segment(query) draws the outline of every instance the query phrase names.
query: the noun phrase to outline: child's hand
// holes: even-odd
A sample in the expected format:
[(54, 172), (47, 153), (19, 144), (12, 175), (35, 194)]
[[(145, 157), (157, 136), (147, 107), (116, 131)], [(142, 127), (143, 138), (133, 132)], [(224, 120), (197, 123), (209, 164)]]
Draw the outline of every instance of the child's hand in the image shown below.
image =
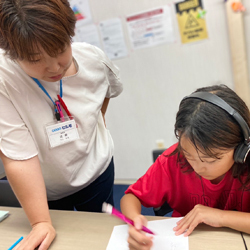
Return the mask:
[[(191, 234), (198, 224), (203, 223), (215, 227), (220, 227), (223, 225), (220, 223), (222, 218), (221, 214), (223, 211), (218, 209), (212, 208), (198, 204), (187, 214), (184, 218), (177, 222), (177, 226), (174, 229), (176, 235), (179, 235), (185, 232), (184, 236), (187, 236)], [(184, 231), (187, 230), (186, 232)]]
[(138, 216), (134, 218), (134, 226), (130, 226), (129, 231), (129, 236), (127, 241), (128, 241), (130, 250), (149, 250), (152, 246), (153, 242), (152, 241), (152, 237), (147, 236), (143, 231), (141, 231), (142, 226), (146, 226), (147, 224), (147, 219), (142, 215), (138, 215)]

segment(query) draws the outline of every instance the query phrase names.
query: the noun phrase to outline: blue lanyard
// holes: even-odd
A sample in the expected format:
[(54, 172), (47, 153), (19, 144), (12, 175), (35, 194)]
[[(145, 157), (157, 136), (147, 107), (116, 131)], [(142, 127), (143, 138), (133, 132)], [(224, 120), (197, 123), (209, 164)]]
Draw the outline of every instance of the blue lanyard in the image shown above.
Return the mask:
[[(47, 91), (44, 87), (39, 81), (38, 79), (34, 78), (32, 78), (42, 90), (50, 99), (56, 108), (56, 104), (51, 97)], [(60, 81), (60, 96), (62, 99), (63, 94), (62, 83), (62, 78)]]
[[(58, 122), (59, 120), (60, 122), (60, 115), (58, 111), (57, 106), (56, 104), (48, 93), (47, 91), (39, 81), (38, 79), (34, 78), (32, 78), (42, 90), (50, 99), (52, 102), (55, 108), (55, 116)], [(62, 98), (63, 93), (62, 84), (62, 78), (60, 81), (60, 97)]]

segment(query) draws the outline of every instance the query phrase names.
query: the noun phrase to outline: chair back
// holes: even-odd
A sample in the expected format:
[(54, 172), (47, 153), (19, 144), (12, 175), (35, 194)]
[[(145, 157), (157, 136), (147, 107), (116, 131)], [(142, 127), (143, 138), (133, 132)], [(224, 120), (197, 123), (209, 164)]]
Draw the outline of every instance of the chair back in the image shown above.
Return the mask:
[[(173, 210), (166, 201), (162, 206), (157, 208), (153, 208), (154, 212), (156, 216), (163, 216), (173, 211)], [(159, 155), (160, 155), (167, 149), (155, 149), (157, 150), (153, 150), (152, 155), (153, 153), (153, 162), (155, 162)]]
[(0, 206), (18, 207), (22, 207), (21, 206), (16, 197), (8, 181), (9, 180), (5, 180), (1, 179), (0, 182)]
[(159, 155), (160, 155), (167, 149), (156, 149), (152, 151), (153, 158), (153, 162), (155, 162)]

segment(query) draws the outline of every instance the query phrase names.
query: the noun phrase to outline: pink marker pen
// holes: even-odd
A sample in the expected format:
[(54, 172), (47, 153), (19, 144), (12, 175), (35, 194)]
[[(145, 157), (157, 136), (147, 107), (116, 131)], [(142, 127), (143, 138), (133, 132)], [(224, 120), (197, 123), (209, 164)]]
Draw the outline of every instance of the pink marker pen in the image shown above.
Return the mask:
[(59, 101), (54, 102), (56, 103), (57, 108), (60, 115), (61, 121), (64, 122), (65, 121), (63, 113), (61, 108), (60, 103)]
[[(106, 213), (111, 214), (119, 218), (128, 224), (133, 225), (134, 227), (134, 222), (121, 213), (117, 210), (111, 205), (105, 202), (104, 202), (102, 206), (102, 211)], [(152, 231), (147, 228), (148, 227), (143, 226), (142, 228), (142, 232), (143, 231), (147, 233), (155, 235)]]

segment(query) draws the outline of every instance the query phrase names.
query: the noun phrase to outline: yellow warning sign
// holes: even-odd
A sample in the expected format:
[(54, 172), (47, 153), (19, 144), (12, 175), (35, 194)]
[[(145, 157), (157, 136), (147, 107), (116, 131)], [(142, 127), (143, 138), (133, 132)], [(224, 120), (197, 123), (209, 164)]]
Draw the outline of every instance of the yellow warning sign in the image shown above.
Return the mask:
[(177, 21), (178, 19), (179, 28), (181, 36), (182, 43), (187, 43), (202, 40), (208, 38), (208, 37), (205, 18), (205, 12), (202, 5), (202, 0), (187, 0), (174, 4), (176, 5)]

